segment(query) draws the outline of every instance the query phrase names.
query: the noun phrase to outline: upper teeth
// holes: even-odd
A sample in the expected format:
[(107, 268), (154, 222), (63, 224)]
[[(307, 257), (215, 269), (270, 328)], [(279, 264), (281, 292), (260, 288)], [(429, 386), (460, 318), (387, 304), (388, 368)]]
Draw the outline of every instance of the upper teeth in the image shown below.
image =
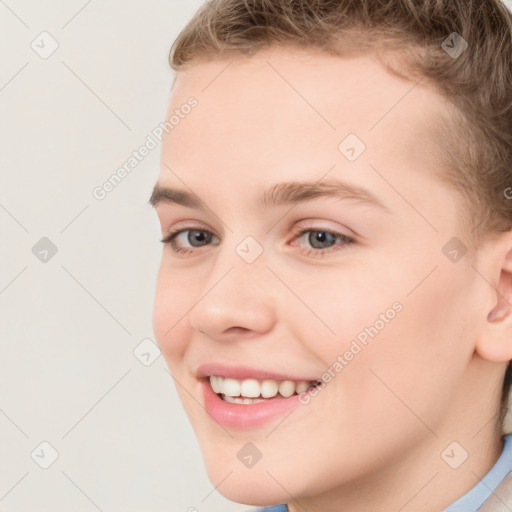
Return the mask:
[(259, 381), (255, 379), (250, 379), (240, 380), (229, 378), (225, 378), (218, 376), (210, 376), (210, 381), (213, 391), (227, 396), (236, 397), (241, 396), (249, 398), (256, 398), (260, 396), (264, 398), (268, 398), (275, 397), (278, 392), (284, 397), (289, 397), (295, 393), (299, 394), (307, 390), (311, 386), (315, 383), (311, 381), (292, 381), (288, 380), (284, 381), (267, 380)]

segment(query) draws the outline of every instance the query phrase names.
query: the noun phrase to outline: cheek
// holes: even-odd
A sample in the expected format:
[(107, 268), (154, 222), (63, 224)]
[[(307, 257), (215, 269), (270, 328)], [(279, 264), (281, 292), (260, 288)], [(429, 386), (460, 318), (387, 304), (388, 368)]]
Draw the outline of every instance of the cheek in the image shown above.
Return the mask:
[(193, 303), (194, 292), (189, 282), (184, 283), (178, 272), (171, 272), (164, 267), (166, 263), (162, 262), (158, 273), (153, 308), (153, 330), (158, 344), (170, 368), (183, 357), (187, 344), (187, 318), (186, 314)]
[(395, 275), (389, 271), (383, 273), (381, 266), (374, 264), (342, 264), (337, 268), (319, 268), (298, 278), (292, 275), (287, 276), (284, 269), (281, 273), (293, 289), (295, 295), (301, 299), (300, 302), (291, 295), (281, 310), (281, 317), (287, 325), (292, 327), (294, 340), (299, 340), (327, 366), (336, 361), (337, 357), (352, 349), (355, 354), (358, 344), (362, 349), (370, 345), (371, 339), (383, 337), (391, 324), (402, 315), (399, 311), (404, 300), (404, 287), (398, 283), (402, 275), (398, 270)]
[(471, 294), (470, 285), (452, 268), (440, 265), (436, 271), (407, 296), (415, 286), (409, 287), (408, 292), (399, 294), (403, 309), (368, 344), (357, 357), (358, 362), (349, 368), (341, 385), (347, 387), (350, 406), (361, 409), (361, 402), (367, 403), (366, 412), (355, 420), (360, 427), (371, 421), (390, 428), (399, 419), (405, 430), (421, 428), (420, 418), (432, 428), (444, 417), (461, 381), (472, 353), (471, 330), (476, 327), (471, 320), (467, 306)]
[[(471, 333), (476, 329), (475, 320), (471, 320), (471, 302), (475, 295), (472, 283), (475, 279), (474, 271), (460, 267), (454, 268), (451, 262), (423, 260), (418, 256), (415, 260), (397, 266), (397, 261), (408, 261), (395, 255), (386, 262), (379, 260), (379, 265), (364, 265), (364, 272), (360, 269), (347, 269), (295, 282), (295, 291), (313, 311), (295, 311), (295, 338), (306, 344), (309, 351), (331, 371), (330, 388), (323, 399), (331, 401), (329, 410), (336, 410), (337, 404), (343, 404), (345, 410), (359, 411), (352, 415), (340, 412), (338, 420), (343, 424), (352, 423), (355, 429), (368, 428), (369, 424), (393, 424), (397, 417), (403, 417), (404, 425), (416, 426), (417, 419), (404, 404), (410, 407), (418, 414), (435, 421), (455, 392), (472, 354)], [(343, 364), (336, 364), (340, 356), (344, 358)], [(439, 267), (429, 276), (436, 263)]]

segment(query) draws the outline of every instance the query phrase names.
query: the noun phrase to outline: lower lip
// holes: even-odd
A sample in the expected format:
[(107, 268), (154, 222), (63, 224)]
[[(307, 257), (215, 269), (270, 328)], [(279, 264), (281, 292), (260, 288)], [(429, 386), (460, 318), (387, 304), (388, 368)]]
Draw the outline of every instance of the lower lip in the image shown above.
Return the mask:
[(221, 399), (213, 390), (208, 379), (201, 379), (201, 383), (205, 407), (207, 412), (215, 421), (224, 426), (232, 428), (243, 429), (250, 429), (263, 425), (272, 419), (281, 415), (295, 408), (299, 403), (299, 395), (293, 395), (287, 398), (276, 398), (267, 401), (250, 404), (235, 404), (227, 402)]

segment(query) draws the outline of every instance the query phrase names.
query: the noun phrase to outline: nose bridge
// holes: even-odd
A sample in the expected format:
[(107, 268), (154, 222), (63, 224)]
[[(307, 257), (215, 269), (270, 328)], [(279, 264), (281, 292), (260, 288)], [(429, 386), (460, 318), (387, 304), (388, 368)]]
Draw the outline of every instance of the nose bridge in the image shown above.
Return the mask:
[(211, 336), (219, 335), (231, 327), (239, 327), (249, 330), (264, 331), (270, 328), (274, 318), (274, 308), (271, 291), (268, 286), (269, 280), (269, 272), (266, 266), (266, 260), (262, 246), (252, 237), (246, 237), (237, 244), (231, 244), (220, 249), (197, 298), (197, 302), (190, 312), (190, 322), (192, 327)]
[(231, 288), (238, 296), (256, 300), (261, 296), (268, 295), (266, 283), (269, 277), (266, 265), (267, 256), (263, 246), (256, 238), (250, 235), (244, 237), (239, 241), (236, 234), (231, 234), (231, 239), (219, 252), (214, 263), (208, 285), (213, 286), (217, 283), (226, 290)]

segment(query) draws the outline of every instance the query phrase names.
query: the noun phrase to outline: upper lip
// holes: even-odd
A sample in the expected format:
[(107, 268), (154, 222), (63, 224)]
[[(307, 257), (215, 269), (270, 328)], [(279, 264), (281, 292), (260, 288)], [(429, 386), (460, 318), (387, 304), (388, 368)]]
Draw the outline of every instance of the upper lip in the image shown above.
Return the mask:
[(316, 377), (311, 379), (307, 377), (288, 374), (268, 370), (264, 370), (260, 368), (253, 368), (242, 365), (229, 365), (221, 363), (216, 363), (212, 362), (199, 365), (196, 371), (196, 377), (201, 378), (212, 376), (220, 376), (226, 378), (231, 378), (239, 380), (250, 379), (263, 380), (267, 379), (271, 380), (282, 381), (288, 380), (293, 381), (317, 381)]

